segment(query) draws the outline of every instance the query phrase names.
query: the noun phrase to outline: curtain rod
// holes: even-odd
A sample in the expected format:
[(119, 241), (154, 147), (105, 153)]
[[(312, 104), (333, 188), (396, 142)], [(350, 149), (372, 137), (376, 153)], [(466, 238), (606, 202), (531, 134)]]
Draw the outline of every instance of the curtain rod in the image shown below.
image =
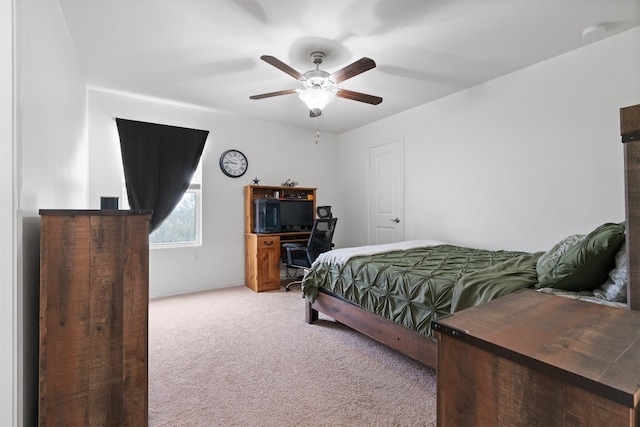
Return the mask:
[(205, 132), (209, 133), (211, 131), (204, 129), (198, 129), (181, 126), (172, 125), (159, 123), (155, 123), (142, 121), (140, 120), (126, 119), (119, 117), (112, 117), (112, 120), (115, 121), (118, 119), (126, 120), (126, 121), (152, 125), (159, 126), (169, 127), (179, 129), (184, 129)]

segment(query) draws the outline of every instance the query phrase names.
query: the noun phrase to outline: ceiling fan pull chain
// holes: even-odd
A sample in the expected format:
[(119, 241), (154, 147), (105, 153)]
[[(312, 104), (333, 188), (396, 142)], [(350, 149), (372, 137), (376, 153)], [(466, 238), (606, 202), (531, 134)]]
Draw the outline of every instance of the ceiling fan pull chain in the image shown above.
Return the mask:
[(316, 122), (315, 120), (316, 128), (316, 133), (315, 144), (319, 144), (318, 143), (320, 137), (320, 134), (318, 125), (319, 117), (316, 117)]

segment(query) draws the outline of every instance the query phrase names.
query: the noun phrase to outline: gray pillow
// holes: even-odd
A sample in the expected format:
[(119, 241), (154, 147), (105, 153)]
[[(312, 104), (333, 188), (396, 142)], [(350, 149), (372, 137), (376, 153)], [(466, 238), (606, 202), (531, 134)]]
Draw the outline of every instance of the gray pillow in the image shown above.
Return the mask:
[(609, 272), (607, 281), (596, 289), (593, 292), (596, 297), (610, 301), (625, 303), (627, 302), (627, 289), (628, 275), (626, 250), (626, 246), (623, 242), (615, 256), (615, 267)]
[(572, 291), (591, 290), (604, 283), (610, 270), (614, 267), (614, 261), (615, 255), (624, 239), (625, 228), (623, 224), (605, 223), (586, 235), (573, 235), (562, 240), (549, 251), (539, 258), (536, 268), (538, 275), (538, 288), (547, 287)]

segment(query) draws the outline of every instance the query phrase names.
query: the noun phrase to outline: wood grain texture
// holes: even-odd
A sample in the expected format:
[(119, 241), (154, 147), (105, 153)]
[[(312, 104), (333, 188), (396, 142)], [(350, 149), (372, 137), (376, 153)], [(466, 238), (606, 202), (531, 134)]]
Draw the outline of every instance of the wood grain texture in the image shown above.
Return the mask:
[(281, 257), (280, 236), (258, 236), (256, 241), (257, 247), (256, 251), (258, 270), (257, 276), (258, 280), (258, 291), (275, 290), (280, 289), (280, 269)]
[(311, 305), (305, 300), (305, 316), (306, 322), (311, 323), (317, 319), (317, 312), (323, 313), (339, 322), (344, 324), (400, 352), (433, 368), (436, 368), (436, 343), (435, 339), (420, 334), (374, 313), (363, 309), (339, 298), (328, 295), (320, 292), (315, 302)]
[[(640, 137), (635, 140), (624, 144), (625, 201), (626, 205), (626, 239), (628, 263), (628, 273), (629, 283), (627, 289), (628, 303), (631, 310), (640, 310)], [(623, 137), (640, 133), (640, 105), (620, 109), (621, 134)]]
[(41, 212), (41, 248), (39, 424), (55, 426), (88, 425), (146, 425), (148, 420), (147, 385), (148, 231), (149, 215), (95, 214), (90, 211)]
[(636, 134), (640, 132), (640, 104), (637, 105), (626, 107), (620, 109), (620, 119), (621, 135), (623, 136)]
[(250, 233), (245, 235), (245, 284), (250, 288), (256, 292), (260, 292), (280, 289), (280, 240), (279, 236), (270, 234), (264, 235)]
[(438, 334), (438, 338), (446, 340), (440, 347), (438, 371), (438, 426), (519, 426), (544, 427), (560, 425), (565, 426), (634, 426), (634, 410), (577, 387), (564, 383), (558, 379), (483, 350), (473, 347), (452, 338)]
[[(498, 380), (496, 359), (489, 353), (473, 348), (469, 348), (466, 344), (452, 339), (445, 347), (438, 342), (438, 359), (437, 382), (439, 426), (459, 426), (470, 425), (469, 420), (474, 420), (475, 425), (498, 426)], [(459, 393), (460, 384), (465, 388), (465, 393)], [(436, 340), (441, 341), (441, 335), (436, 333)], [(462, 358), (465, 363), (459, 363)]]
[(498, 417), (498, 425), (510, 425), (549, 426), (558, 425), (558, 420), (562, 420), (563, 396), (562, 385), (555, 382), (552, 377), (540, 374), (536, 371), (527, 367), (493, 355), (493, 361), (499, 365), (496, 374), (498, 389), (497, 403)]
[(123, 323), (128, 326), (123, 330), (123, 400), (125, 404), (123, 415), (123, 424), (133, 426), (144, 426), (148, 424), (148, 381), (147, 377), (148, 369), (148, 309), (149, 293), (148, 280), (149, 274), (148, 237), (149, 223), (147, 218), (138, 217), (134, 220), (127, 221), (125, 231), (125, 247), (128, 248), (123, 267)]
[[(90, 369), (90, 313), (89, 306), (78, 301), (89, 301), (89, 261), (90, 245), (88, 239), (76, 239), (77, 234), (89, 234), (89, 218), (52, 217), (43, 221), (42, 226), (41, 258), (40, 335), (40, 374), (39, 419), (40, 425), (86, 425), (89, 420), (85, 410), (89, 402), (88, 380)], [(64, 267), (73, 264), (76, 268), (70, 269)]]
[[(434, 326), (439, 340), (438, 355), (438, 421), (440, 426), (455, 425), (479, 425), (576, 426), (637, 425), (637, 410), (640, 399), (640, 312), (632, 311), (525, 290), (457, 313), (452, 316), (438, 320)], [(480, 384), (490, 385), (479, 393)]]

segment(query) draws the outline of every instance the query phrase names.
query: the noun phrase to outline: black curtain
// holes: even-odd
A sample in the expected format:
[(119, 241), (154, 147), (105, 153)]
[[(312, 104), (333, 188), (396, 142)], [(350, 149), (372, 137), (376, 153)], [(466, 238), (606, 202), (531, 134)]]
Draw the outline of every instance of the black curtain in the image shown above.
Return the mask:
[(157, 229), (179, 202), (189, 186), (192, 176), (198, 165), (209, 131), (184, 128), (116, 118), (120, 142), (128, 199), (131, 209), (148, 209), (153, 210), (150, 226), (150, 233)]

